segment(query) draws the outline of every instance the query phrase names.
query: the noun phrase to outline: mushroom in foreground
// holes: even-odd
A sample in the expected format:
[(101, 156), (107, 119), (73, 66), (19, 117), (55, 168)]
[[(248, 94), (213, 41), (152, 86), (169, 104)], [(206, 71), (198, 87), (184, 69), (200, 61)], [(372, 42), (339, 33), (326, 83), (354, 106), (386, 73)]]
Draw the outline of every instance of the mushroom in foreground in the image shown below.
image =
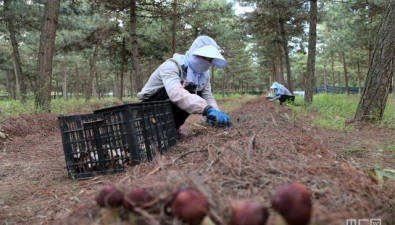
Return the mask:
[(151, 206), (150, 204), (154, 199), (154, 197), (146, 190), (142, 188), (135, 188), (132, 190), (126, 195), (125, 196), (123, 200), (123, 204), (126, 209), (129, 210), (129, 224), (142, 224), (144, 223), (138, 212), (137, 213), (136, 208), (140, 208), (145, 209)]
[(235, 202), (231, 204), (231, 216), (230, 220), (229, 225), (265, 225), (269, 215), (267, 208), (260, 204), (250, 200), (241, 200)]
[(99, 193), (96, 197), (95, 199), (97, 203), (101, 208), (101, 211), (103, 222), (106, 225), (115, 224), (119, 224), (119, 208), (122, 204), (123, 197), (123, 193), (115, 187), (111, 185), (106, 185)]
[(310, 193), (306, 186), (298, 182), (291, 182), (282, 185), (276, 190), (272, 196), (271, 201), (272, 206), (279, 214), (276, 221), (276, 225), (284, 224), (284, 219), (287, 225), (308, 225), (311, 217), (312, 209), (312, 203), (310, 197)]
[(172, 197), (172, 199), (168, 205), (171, 215), (181, 220), (186, 224), (191, 225), (198, 225), (202, 223), (203, 220), (207, 224), (212, 223), (211, 219), (207, 215), (209, 211), (209, 206), (208, 202), (202, 194), (195, 190), (191, 188), (187, 187), (188, 188), (181, 188), (175, 191)]

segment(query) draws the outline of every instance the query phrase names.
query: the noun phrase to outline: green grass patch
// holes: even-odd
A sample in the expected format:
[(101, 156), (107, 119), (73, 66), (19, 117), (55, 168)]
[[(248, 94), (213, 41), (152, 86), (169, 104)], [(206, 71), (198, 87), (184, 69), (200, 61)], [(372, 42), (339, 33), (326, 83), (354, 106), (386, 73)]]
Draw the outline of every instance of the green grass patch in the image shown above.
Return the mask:
[(222, 99), (235, 98), (239, 98), (239, 97), (252, 99), (257, 97), (257, 95), (241, 94), (237, 93), (233, 94), (230, 94), (229, 96), (225, 94), (225, 95), (217, 93), (218, 94), (214, 94), (214, 98), (217, 100)]
[[(354, 126), (346, 125), (345, 122), (348, 119), (353, 119), (360, 99), (360, 95), (350, 95), (348, 96), (344, 94), (316, 94), (313, 98), (313, 103), (304, 109), (311, 110), (317, 112), (313, 120), (315, 125), (326, 128), (340, 130), (352, 130)], [(395, 128), (395, 99), (394, 95), (390, 95), (388, 99), (385, 111), (382, 120), (377, 122), (377, 126), (378, 125), (388, 128)], [(303, 96), (297, 96), (295, 100), (295, 106), (302, 108), (303, 106), (304, 100)]]
[(233, 94), (229, 96), (231, 97), (222, 98), (218, 98), (216, 93), (216, 95), (214, 96), (216, 100), (221, 99), (225, 100), (224, 101), (222, 104), (222, 106), (220, 107), (222, 111), (229, 112), (237, 109), (241, 107), (242, 104), (258, 97), (257, 95), (247, 95)]
[[(114, 98), (103, 98), (99, 100), (97, 99), (91, 99), (88, 103), (83, 99), (71, 99), (68, 101), (61, 99), (55, 99), (51, 100), (51, 112), (56, 113), (67, 115), (74, 112), (92, 111), (101, 108), (109, 107), (121, 104), (121, 102)], [(34, 100), (29, 100), (23, 105), (18, 101), (0, 101), (0, 118), (4, 118), (12, 116), (16, 116), (24, 114), (27, 115), (36, 113), (35, 105), (34, 104)], [(123, 101), (135, 102), (138, 100), (129, 98)]]
[(349, 147), (348, 147), (340, 149), (341, 152), (351, 155), (357, 156), (361, 156), (366, 152), (368, 151), (368, 148), (363, 146), (351, 146)]
[[(94, 110), (102, 108), (109, 107), (116, 105), (122, 104), (122, 102), (115, 98), (101, 98), (100, 100), (92, 98), (88, 103), (82, 98), (78, 100), (76, 99), (71, 99), (68, 101), (59, 98), (57, 99), (51, 99), (51, 112), (66, 115), (72, 114), (78, 112), (83, 112), (85, 111), (90, 112)], [(30, 99), (23, 105), (18, 101), (0, 101), (0, 119), (12, 116), (27, 115), (36, 113), (35, 105), (34, 104), (34, 100)], [(224, 99), (223, 107), (221, 107), (227, 111), (230, 111), (238, 108), (241, 104), (257, 97), (257, 95), (247, 95), (233, 94), (224, 98), (220, 94), (216, 94), (215, 97), (217, 99)], [(122, 101), (134, 102), (138, 102), (136, 98), (127, 98)]]

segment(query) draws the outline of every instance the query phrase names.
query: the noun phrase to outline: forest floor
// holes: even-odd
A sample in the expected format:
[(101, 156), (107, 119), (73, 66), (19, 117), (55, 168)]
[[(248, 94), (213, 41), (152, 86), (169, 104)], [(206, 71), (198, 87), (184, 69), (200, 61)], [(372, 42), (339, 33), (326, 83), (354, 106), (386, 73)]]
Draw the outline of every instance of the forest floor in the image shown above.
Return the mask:
[[(99, 208), (94, 201), (95, 196), (104, 184), (114, 184), (125, 192), (136, 186), (144, 187), (157, 196), (181, 186), (191, 186), (197, 189), (209, 199), (211, 216), (220, 224), (225, 224), (229, 215), (228, 206), (231, 201), (238, 199), (254, 199), (270, 207), (270, 196), (278, 186), (288, 181), (296, 180), (302, 182), (310, 189), (313, 202), (312, 224), (346, 224), (346, 219), (381, 218), (382, 224), (395, 225), (395, 181), (387, 180), (381, 187), (376, 178), (366, 171), (374, 169), (378, 162), (384, 168), (394, 168), (395, 153), (387, 151), (383, 151), (379, 148), (395, 138), (395, 131), (369, 124), (349, 124), (355, 128), (350, 131), (329, 130), (312, 125), (314, 112), (299, 116), (292, 122), (286, 115), (292, 115), (292, 110), (277, 103), (269, 102), (262, 96), (245, 103), (240, 107), (229, 112), (234, 124), (228, 129), (208, 126), (201, 122), (199, 116), (191, 116), (183, 127), (193, 135), (188, 139), (179, 141), (169, 152), (154, 161), (129, 168), (126, 172), (113, 175), (98, 176), (88, 180), (77, 181), (69, 179), (66, 170), (57, 114), (41, 114), (8, 118), (0, 121), (0, 131), (8, 137), (0, 137), (0, 224), (102, 224)], [(161, 213), (153, 213), (151, 218), (165, 224), (178, 224)], [(271, 209), (268, 224), (273, 224), (274, 215)], [(126, 224), (125, 212), (121, 212), (122, 224)], [(237, 99), (230, 99), (234, 104), (238, 104)], [(220, 105), (224, 105), (227, 101), (220, 101)]]

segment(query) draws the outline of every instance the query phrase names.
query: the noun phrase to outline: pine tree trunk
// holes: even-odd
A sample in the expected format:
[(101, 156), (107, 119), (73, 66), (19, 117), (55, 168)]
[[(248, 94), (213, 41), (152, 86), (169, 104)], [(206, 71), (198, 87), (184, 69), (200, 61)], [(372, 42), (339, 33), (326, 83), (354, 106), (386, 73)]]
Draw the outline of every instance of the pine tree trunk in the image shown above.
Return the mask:
[(360, 100), (354, 119), (357, 121), (372, 121), (381, 120), (383, 115), (388, 98), (391, 81), (393, 77), (395, 69), (394, 63), (395, 59), (395, 1), (388, 1), (380, 28), (377, 36), (376, 43), (368, 73), (365, 83), (365, 87)]
[(134, 94), (135, 87), (134, 86), (134, 82), (135, 84), (134, 77), (136, 76), (133, 76), (133, 71), (130, 71), (130, 96), (132, 97)]
[(280, 44), (281, 43), (276, 42), (277, 52), (277, 78), (278, 82), (284, 85), (285, 84), (283, 68), (282, 55), (282, 48)]
[(38, 58), (38, 70), (37, 68), (38, 87), (35, 100), (35, 104), (36, 110), (40, 110), (39, 109), (50, 112), (51, 108), (51, 88), (52, 66), (52, 60), (53, 58), (55, 41), (58, 23), (58, 19), (60, 3), (60, 0), (47, 0), (45, 7), (45, 11), (43, 20), (42, 25), (42, 30), (40, 40), (40, 44)]
[(99, 71), (95, 70), (96, 71), (95, 76), (96, 83), (93, 89), (94, 90), (93, 92), (96, 99), (97, 97), (100, 101), (101, 95), (100, 80), (101, 80), (100, 76)]
[(343, 51), (342, 54), (343, 66), (344, 72), (345, 88), (346, 95), (349, 95), (348, 78), (347, 67), (345, 58), (345, 54)]
[(62, 80), (62, 89), (63, 99), (67, 101), (68, 101), (67, 88), (67, 75), (66, 70), (67, 66), (66, 68), (65, 63), (63, 67)]
[(177, 18), (178, 20), (177, 11), (177, 0), (173, 0), (173, 12), (172, 35), (172, 52), (173, 54), (176, 53), (176, 40), (177, 24)]
[[(16, 62), (14, 58), (13, 63), (13, 70), (16, 83), (16, 87), (19, 91), (19, 81), (17, 69)], [(14, 57), (14, 55), (11, 56)]]
[[(340, 72), (337, 74), (338, 83), (339, 87), (341, 86), (341, 73)], [(339, 89), (340, 90), (340, 89)], [(340, 91), (339, 92), (340, 92)]]
[(335, 88), (336, 84), (335, 81), (334, 66), (334, 62), (332, 54), (330, 57), (331, 59), (331, 73), (333, 88), (333, 94), (335, 94)]
[(121, 64), (120, 83), (119, 94), (119, 98), (122, 102), (124, 90), (124, 80), (125, 66), (127, 62), (126, 56), (125, 45), (125, 39), (123, 39), (122, 46), (122, 51), (121, 55), (122, 59)]
[(79, 100), (80, 96), (80, 81), (77, 79), (79, 79), (79, 75), (78, 66), (76, 62), (75, 64), (75, 77), (76, 79), (74, 81), (74, 94), (76, 99)]
[(11, 8), (10, 6), (11, 0), (4, 0), (4, 7), (5, 17), (7, 25), (8, 30), (10, 34), (10, 38), (13, 52), (13, 57), (16, 76), (18, 81), (18, 85), (21, 97), (21, 103), (24, 104), (26, 103), (26, 96), (27, 92), (26, 88), (25, 77), (22, 70), (22, 65), (21, 61), (18, 47), (18, 43), (16, 39), (16, 33), (13, 21), (14, 20)]
[(272, 67), (271, 71), (272, 73), (271, 77), (271, 81), (269, 85), (270, 85), (275, 81), (277, 80), (276, 65), (275, 60), (273, 60), (272, 63)]
[(282, 43), (284, 51), (285, 61), (286, 65), (287, 77), (287, 85), (288, 89), (292, 94), (293, 92), (293, 85), (291, 72), (291, 68), (289, 56), (288, 49), (288, 43), (284, 27), (284, 21), (282, 20), (280, 20), (280, 27), (282, 39)]
[(395, 97), (395, 77), (393, 74), (392, 83), (393, 86), (392, 87), (392, 93)]
[(324, 82), (325, 93), (328, 93), (328, 85), (327, 81), (326, 68), (326, 63), (324, 63), (324, 70), (323, 74)]
[(135, 74), (136, 90), (138, 92), (142, 89), (143, 85), (142, 84), (142, 78), (140, 70), (140, 65), (138, 51), (137, 33), (136, 30), (137, 23), (136, 14), (136, 0), (130, 0), (130, 21), (131, 33), (132, 51), (134, 70)]
[(361, 76), (360, 65), (361, 64), (357, 63), (357, 69), (358, 83), (358, 94), (361, 94)]
[(114, 97), (117, 97), (115, 98), (120, 99), (120, 73), (117, 71), (115, 71), (115, 76), (114, 83), (113, 87), (114, 85), (114, 94), (113, 92)]
[(10, 73), (8, 70), (6, 73), (6, 87), (9, 98), (9, 100), (13, 99), (12, 82), (10, 78)]
[(94, 50), (93, 57), (90, 67), (90, 74), (89, 81), (88, 86), (89, 84), (88, 90), (86, 96), (86, 101), (89, 101), (93, 93), (96, 92), (95, 87), (94, 80), (96, 72), (96, 64), (98, 56), (99, 48), (99, 41), (96, 41)]
[(93, 94), (94, 97), (98, 99), (100, 99), (100, 92), (99, 88), (100, 90), (99, 79), (99, 74), (97, 70), (95, 68), (95, 81), (97, 82), (93, 82), (92, 90)]
[(313, 102), (314, 82), (315, 65), (316, 49), (316, 40), (317, 12), (317, 0), (310, 0), (310, 19), (309, 32), (308, 51), (307, 70), (305, 82), (305, 95), (304, 97), (305, 105), (309, 105)]

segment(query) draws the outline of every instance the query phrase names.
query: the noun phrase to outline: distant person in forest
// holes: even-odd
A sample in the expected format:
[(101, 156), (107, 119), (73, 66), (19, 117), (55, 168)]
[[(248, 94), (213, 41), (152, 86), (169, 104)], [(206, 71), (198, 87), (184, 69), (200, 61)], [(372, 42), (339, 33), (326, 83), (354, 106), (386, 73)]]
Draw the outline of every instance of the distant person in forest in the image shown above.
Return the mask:
[(158, 67), (151, 75), (148, 81), (143, 88), (137, 95), (140, 102), (160, 101), (170, 99), (172, 103), (172, 109), (174, 116), (175, 123), (179, 138), (186, 138), (188, 134), (180, 129), (190, 114), (201, 114), (207, 117), (207, 121), (212, 125), (225, 126), (230, 126), (230, 119), (228, 115), (219, 110), (217, 103), (211, 91), (209, 68), (212, 65), (219, 67), (227, 67), (227, 62), (219, 51), (218, 45), (211, 37), (205, 36), (199, 36), (193, 43), (188, 51), (184, 55), (175, 53), (173, 57), (167, 60)]
[(275, 97), (266, 97), (270, 100), (268, 101), (274, 101), (278, 99), (280, 101), (280, 105), (287, 101), (291, 101), (294, 102), (295, 98), (295, 96), (291, 94), (291, 92), (286, 88), (284, 86), (277, 82), (274, 82), (270, 88), (271, 90), (272, 88), (275, 94)]

